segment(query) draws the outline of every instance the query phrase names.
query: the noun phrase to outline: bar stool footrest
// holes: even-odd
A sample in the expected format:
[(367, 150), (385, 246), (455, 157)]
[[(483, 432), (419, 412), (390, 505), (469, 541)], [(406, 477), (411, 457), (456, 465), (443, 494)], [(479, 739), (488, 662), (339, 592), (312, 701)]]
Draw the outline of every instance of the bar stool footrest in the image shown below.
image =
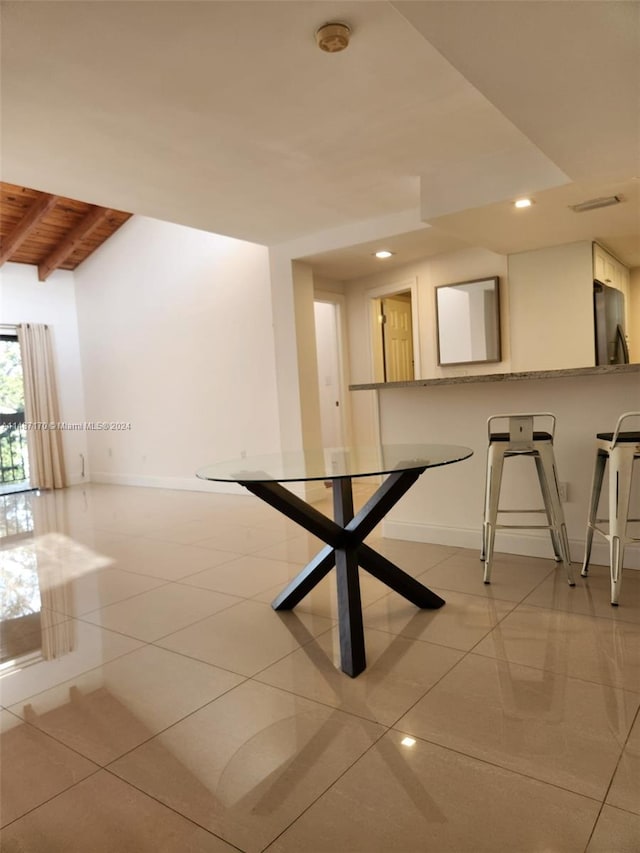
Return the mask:
[[(612, 534), (603, 530), (595, 525), (589, 525), (590, 529), (595, 533), (599, 534), (608, 540), (612, 538)], [(630, 543), (640, 542), (640, 537), (636, 537), (626, 536), (624, 539), (625, 543), (629, 544)]]
[(541, 513), (545, 514), (546, 510), (543, 508), (536, 509), (498, 509), (497, 514), (507, 513), (524, 514), (532, 514)]

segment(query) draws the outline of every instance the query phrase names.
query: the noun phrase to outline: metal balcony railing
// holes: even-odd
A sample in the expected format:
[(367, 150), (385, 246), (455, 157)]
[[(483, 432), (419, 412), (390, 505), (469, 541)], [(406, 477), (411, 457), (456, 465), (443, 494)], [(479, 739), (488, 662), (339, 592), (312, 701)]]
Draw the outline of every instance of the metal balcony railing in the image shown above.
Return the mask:
[(26, 437), (26, 433), (23, 427), (24, 421), (24, 412), (17, 413), (0, 413), (0, 485), (17, 483), (28, 479), (28, 463)]

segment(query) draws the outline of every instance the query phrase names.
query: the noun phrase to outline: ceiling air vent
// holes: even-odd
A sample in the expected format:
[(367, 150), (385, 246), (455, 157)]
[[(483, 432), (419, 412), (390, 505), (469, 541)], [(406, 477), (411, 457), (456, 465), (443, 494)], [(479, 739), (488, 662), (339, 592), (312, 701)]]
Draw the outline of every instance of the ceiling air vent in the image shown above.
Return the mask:
[(583, 212), (618, 204), (623, 200), (619, 195), (613, 195), (614, 196), (596, 198), (574, 205), (570, 205), (570, 208), (575, 212)]

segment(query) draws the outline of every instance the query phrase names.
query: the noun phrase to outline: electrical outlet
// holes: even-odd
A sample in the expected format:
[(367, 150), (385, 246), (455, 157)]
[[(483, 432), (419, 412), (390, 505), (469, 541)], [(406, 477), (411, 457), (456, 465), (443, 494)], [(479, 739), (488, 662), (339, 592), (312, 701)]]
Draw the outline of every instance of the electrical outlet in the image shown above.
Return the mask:
[(562, 503), (567, 503), (569, 499), (569, 487), (568, 483), (561, 482), (558, 484), (560, 499)]

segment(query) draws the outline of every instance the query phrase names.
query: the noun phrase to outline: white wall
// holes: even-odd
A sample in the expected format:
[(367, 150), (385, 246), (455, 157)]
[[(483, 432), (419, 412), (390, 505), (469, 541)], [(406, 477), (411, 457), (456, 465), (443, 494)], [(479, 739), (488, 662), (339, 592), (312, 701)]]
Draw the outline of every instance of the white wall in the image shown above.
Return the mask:
[(314, 285), (312, 269), (309, 265), (294, 261), (293, 270), (295, 317), (299, 392), (303, 433), (306, 445), (312, 447), (322, 446), (322, 434), (320, 410), (314, 305)]
[(131, 422), (131, 431), (89, 434), (89, 450), (92, 480), (183, 488), (200, 488), (194, 472), (209, 462), (247, 454), (278, 451), (280, 445), (268, 253), (265, 247), (147, 218), (133, 217), (75, 272), (82, 362), (88, 420)]
[(332, 279), (319, 275), (313, 270), (314, 291), (317, 293), (332, 293), (342, 295), (345, 293), (345, 282)]
[(515, 372), (524, 371), (593, 366), (595, 362), (593, 313), (593, 276), (592, 245), (589, 240), (509, 256), (509, 277), (512, 350), (512, 367)]
[[(85, 405), (80, 364), (78, 330), (73, 272), (57, 270), (44, 282), (38, 282), (36, 266), (7, 262), (0, 271), (0, 323), (17, 324), (27, 322), (47, 324), (50, 328), (57, 378), (61, 420), (80, 424), (86, 420)], [(68, 484), (76, 484), (82, 481), (82, 456), (87, 457), (87, 433), (80, 431), (64, 431), (62, 436)]]

